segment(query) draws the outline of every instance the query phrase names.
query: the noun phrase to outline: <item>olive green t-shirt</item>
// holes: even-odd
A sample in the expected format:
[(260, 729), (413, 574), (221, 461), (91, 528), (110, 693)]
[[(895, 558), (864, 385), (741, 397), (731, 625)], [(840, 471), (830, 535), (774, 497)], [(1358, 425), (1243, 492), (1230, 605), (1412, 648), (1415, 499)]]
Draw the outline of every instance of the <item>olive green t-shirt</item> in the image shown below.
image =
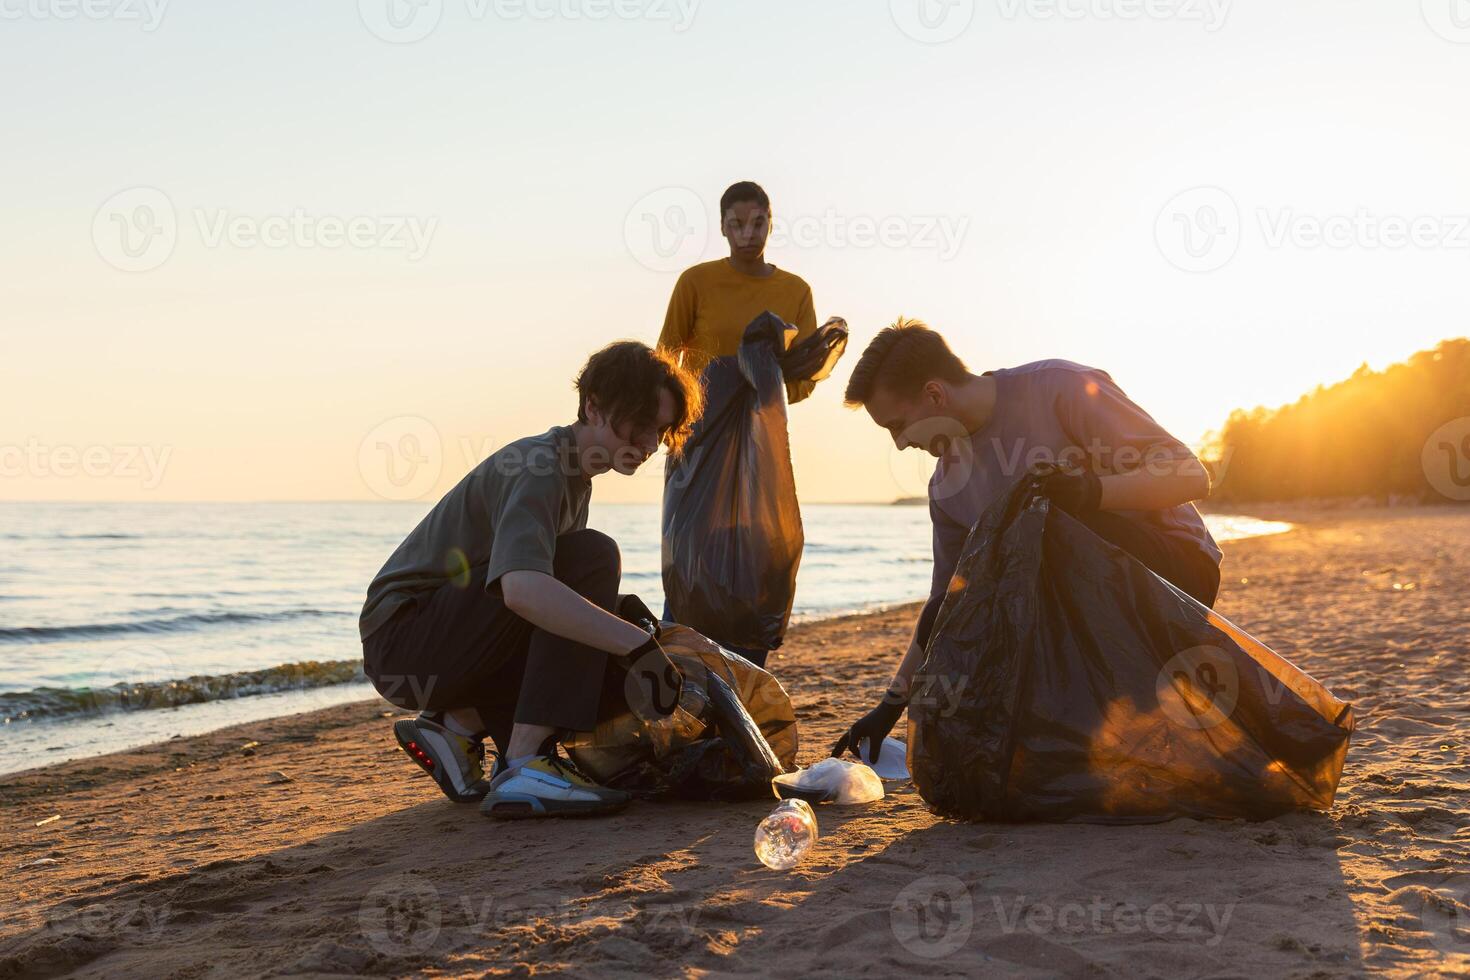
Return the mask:
[(435, 505), (392, 554), (371, 583), (360, 618), (360, 635), (365, 640), (406, 602), (448, 584), (492, 591), (506, 572), (526, 569), (551, 575), (557, 537), (586, 527), (592, 485), (576, 464), (576, 443), (571, 428), (558, 426), (540, 435), (523, 438), (504, 446), (474, 468)]

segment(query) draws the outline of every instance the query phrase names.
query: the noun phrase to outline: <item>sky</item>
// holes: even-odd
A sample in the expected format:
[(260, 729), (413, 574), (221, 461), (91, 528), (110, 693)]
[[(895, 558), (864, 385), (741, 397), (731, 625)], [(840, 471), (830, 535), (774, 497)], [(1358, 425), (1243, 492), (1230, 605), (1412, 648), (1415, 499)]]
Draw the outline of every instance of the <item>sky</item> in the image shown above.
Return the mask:
[[(754, 178), (772, 194), (778, 229), (767, 257), (812, 284), (819, 318), (843, 315), (854, 335), (845, 364), (790, 416), (797, 483), (804, 501), (883, 501), (924, 492), (925, 459), (900, 457), (866, 416), (841, 407), (842, 387), (865, 342), (900, 314), (929, 321), (976, 371), (1058, 356), (1102, 368), (1173, 433), (1196, 444), (1238, 407), (1283, 404), (1366, 363), (1379, 368), (1470, 329), (1470, 126), (1470, 4), (1463, 0), (598, 0), (261, 0), (231, 5), (142, 0), (0, 0), (0, 124), (0, 500), (433, 500), (497, 445), (573, 419), (572, 377), (590, 352), (619, 337), (654, 341), (680, 267), (724, 254), (714, 210), (726, 184)], [(601, 501), (657, 501), (661, 466), (597, 481)]]

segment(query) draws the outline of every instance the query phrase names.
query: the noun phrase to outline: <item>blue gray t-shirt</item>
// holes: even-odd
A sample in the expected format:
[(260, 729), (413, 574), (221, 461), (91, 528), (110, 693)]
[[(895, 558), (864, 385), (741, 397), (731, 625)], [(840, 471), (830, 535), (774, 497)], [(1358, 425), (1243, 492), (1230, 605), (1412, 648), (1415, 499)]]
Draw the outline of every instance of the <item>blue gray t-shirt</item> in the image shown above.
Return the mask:
[[(929, 505), (933, 528), (934, 566), (931, 599), (945, 594), (968, 535), (983, 512), (1037, 462), (1069, 461), (1085, 465), (1099, 476), (1114, 475), (1147, 466), (1167, 471), (1195, 455), (1124, 394), (1106, 372), (1063, 360), (1046, 360), (989, 373), (997, 385), (994, 414), (982, 429), (955, 440), (937, 467), (929, 485)], [(1117, 513), (1194, 544), (1218, 563), (1222, 554), (1192, 503), (1158, 511), (1121, 511)]]

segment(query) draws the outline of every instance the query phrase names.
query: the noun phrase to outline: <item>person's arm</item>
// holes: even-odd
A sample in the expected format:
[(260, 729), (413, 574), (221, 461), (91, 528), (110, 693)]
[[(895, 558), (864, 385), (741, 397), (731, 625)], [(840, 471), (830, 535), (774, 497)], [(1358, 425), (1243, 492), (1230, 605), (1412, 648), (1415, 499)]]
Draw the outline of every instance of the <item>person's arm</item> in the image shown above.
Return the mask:
[(696, 313), (696, 294), (690, 274), (687, 270), (679, 278), (670, 299), (663, 328), (657, 343), (658, 347), (678, 355), (688, 347), (692, 338)]
[(582, 644), (620, 656), (639, 648), (649, 640), (649, 634), (642, 629), (602, 609), (550, 575), (533, 570), (514, 570), (501, 575), (500, 584), (506, 608), (534, 626)]
[[(813, 296), (809, 287), (806, 289), (793, 324), (799, 329), (792, 342), (793, 346), (814, 334), (817, 328)], [(815, 388), (817, 382), (809, 380), (787, 382), (788, 404), (794, 404), (810, 396)]]
[(933, 531), (934, 568), (931, 580), (931, 593), (916, 622), (907, 648), (878, 706), (852, 725), (833, 747), (832, 754), (838, 756), (849, 750), (860, 755), (860, 743), (866, 740), (873, 746), (873, 761), (877, 762), (883, 740), (897, 723), (910, 699), (910, 687), (915, 674), (924, 662), (928, 643), (942, 602), (954, 584), (954, 573), (969, 530), (951, 519), (931, 500), (929, 505)]
[(1072, 374), (1057, 402), (1058, 419), (1075, 445), (1085, 452), (1085, 468), (1094, 471), (1098, 477), (1094, 503), (1097, 510), (1163, 510), (1208, 497), (1211, 488), (1207, 470), (1194, 454), (1135, 403), (1102, 371)]

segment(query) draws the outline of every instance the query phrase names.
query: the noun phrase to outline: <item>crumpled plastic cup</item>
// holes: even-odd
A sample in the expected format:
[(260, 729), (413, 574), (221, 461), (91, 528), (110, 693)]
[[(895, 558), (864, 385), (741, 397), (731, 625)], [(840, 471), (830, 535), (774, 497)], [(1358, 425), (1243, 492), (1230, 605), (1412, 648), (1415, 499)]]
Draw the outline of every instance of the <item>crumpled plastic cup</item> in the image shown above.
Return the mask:
[(883, 785), (877, 774), (868, 765), (834, 757), (825, 759), (807, 768), (775, 777), (771, 783), (776, 797), (802, 799), (810, 803), (833, 802), (840, 804), (858, 804), (874, 802), (884, 797)]

